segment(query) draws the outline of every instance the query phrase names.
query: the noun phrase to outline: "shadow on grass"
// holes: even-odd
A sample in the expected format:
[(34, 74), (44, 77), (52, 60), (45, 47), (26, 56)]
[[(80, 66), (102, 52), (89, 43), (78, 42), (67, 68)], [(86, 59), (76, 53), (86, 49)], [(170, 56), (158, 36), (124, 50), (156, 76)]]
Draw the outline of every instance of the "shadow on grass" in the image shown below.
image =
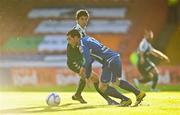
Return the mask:
[(0, 110), (0, 113), (6, 114), (15, 113), (39, 113), (51, 112), (66, 111), (74, 111), (79, 110), (92, 109), (99, 108), (103, 108), (108, 105), (87, 105), (80, 107), (70, 107), (68, 106), (75, 105), (79, 106), (79, 103), (68, 103), (66, 104), (65, 104), (58, 106), (53, 107), (43, 106), (26, 107), (21, 107), (17, 108), (7, 109)]

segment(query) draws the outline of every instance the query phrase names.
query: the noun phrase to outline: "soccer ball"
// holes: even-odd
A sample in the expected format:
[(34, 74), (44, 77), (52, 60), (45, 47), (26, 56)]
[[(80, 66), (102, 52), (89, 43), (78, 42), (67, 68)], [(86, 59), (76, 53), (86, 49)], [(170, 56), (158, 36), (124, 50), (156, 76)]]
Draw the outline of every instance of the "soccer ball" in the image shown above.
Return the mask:
[(50, 93), (47, 98), (46, 101), (46, 102), (48, 105), (49, 106), (58, 106), (59, 105), (61, 100), (60, 96), (56, 93)]

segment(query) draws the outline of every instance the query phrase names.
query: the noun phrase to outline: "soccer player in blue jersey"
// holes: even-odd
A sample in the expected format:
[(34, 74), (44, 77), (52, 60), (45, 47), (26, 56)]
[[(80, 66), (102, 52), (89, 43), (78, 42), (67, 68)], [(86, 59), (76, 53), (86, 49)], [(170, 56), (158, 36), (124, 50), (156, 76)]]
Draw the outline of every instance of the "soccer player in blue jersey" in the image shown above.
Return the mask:
[(161, 52), (152, 47), (151, 43), (153, 39), (153, 32), (150, 30), (146, 30), (144, 34), (144, 37), (140, 43), (138, 49), (138, 56), (139, 58), (137, 66), (139, 71), (143, 78), (138, 80), (139, 79), (134, 79), (135, 84), (138, 86), (140, 81), (140, 83), (146, 83), (150, 81), (152, 81), (151, 91), (159, 91), (156, 88), (156, 87), (158, 80), (158, 73), (159, 73), (157, 68), (155, 64), (153, 62), (150, 57), (151, 55), (155, 57), (156, 58), (160, 58), (162, 60), (167, 60), (165, 61), (169, 62), (169, 60), (167, 56)]
[[(95, 39), (91, 37), (87, 36), (81, 38), (80, 33), (76, 30), (70, 30), (67, 34), (68, 38), (68, 42), (74, 47), (79, 46), (79, 49), (81, 53), (82, 53), (85, 60), (82, 67), (83, 67), (84, 71), (83, 75), (86, 79), (90, 79), (91, 77), (92, 67), (92, 63), (95, 61), (97, 61), (102, 64), (102, 73), (99, 84), (99, 89), (104, 93), (110, 96), (113, 95), (114, 95), (114, 90), (108, 88), (108, 85), (112, 83), (120, 87), (121, 88), (134, 93), (136, 95), (136, 99), (135, 106), (137, 106), (142, 101), (145, 96), (145, 94), (144, 92), (139, 90), (127, 82), (127, 81), (119, 79), (121, 78), (121, 63), (119, 59), (119, 54), (114, 52), (110, 49), (105, 46)], [(127, 106), (131, 105), (132, 101), (128, 98), (126, 100), (122, 100), (121, 103), (123, 106)]]
[[(83, 57), (81, 53), (80, 52), (78, 47), (74, 47), (70, 44), (68, 42), (67, 49), (67, 64), (69, 68), (69, 69), (76, 73), (80, 76), (80, 80), (75, 94), (72, 97), (73, 100), (76, 100), (80, 102), (81, 103), (87, 103), (83, 98), (81, 94), (86, 84), (85, 78), (81, 77), (83, 72), (82, 66), (83, 62)], [(85, 29), (89, 18), (89, 13), (85, 10), (81, 9), (76, 12), (76, 20), (77, 24), (76, 25), (73, 29), (77, 30), (80, 34), (80, 38), (87, 36), (86, 33)], [(107, 101), (109, 105), (115, 105), (120, 104), (113, 100), (105, 94), (100, 91), (98, 87), (99, 82), (98, 80), (98, 76), (93, 72), (92, 71), (91, 77), (94, 84), (95, 88), (100, 95)], [(116, 96), (114, 97), (119, 98), (122, 100), (126, 99), (127, 97), (124, 96), (117, 91), (112, 87), (109, 86), (110, 89), (115, 90)]]

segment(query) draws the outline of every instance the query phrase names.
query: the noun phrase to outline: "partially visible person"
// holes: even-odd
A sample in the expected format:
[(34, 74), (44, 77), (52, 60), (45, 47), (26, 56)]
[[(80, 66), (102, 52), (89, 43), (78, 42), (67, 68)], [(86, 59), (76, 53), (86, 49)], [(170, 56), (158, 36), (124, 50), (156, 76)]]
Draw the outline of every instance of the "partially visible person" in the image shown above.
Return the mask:
[(166, 55), (152, 47), (151, 43), (153, 39), (154, 35), (153, 37), (153, 32), (150, 30), (146, 30), (144, 33), (144, 37), (140, 43), (137, 50), (138, 56), (139, 58), (137, 66), (139, 71), (142, 76), (142, 79), (134, 79), (134, 82), (138, 87), (139, 83), (146, 83), (152, 81), (151, 91), (158, 91), (158, 89), (156, 89), (157, 84), (158, 80), (158, 77), (159, 73), (157, 68), (155, 64), (151, 59), (150, 56), (152, 56), (156, 58), (158, 58), (162, 60), (164, 60), (168, 62), (169, 62), (169, 58)]
[[(82, 60), (81, 57), (81, 53), (79, 51), (78, 47), (72, 47), (68, 42), (67, 49), (67, 64), (70, 69), (77, 73), (79, 73), (80, 68), (79, 64)], [(74, 29), (78, 30), (81, 36), (82, 37), (86, 36), (86, 29), (85, 31), (89, 18), (89, 13), (85, 10), (82, 9), (77, 11), (75, 16), (76, 24), (73, 28)], [(77, 87), (77, 89), (75, 93), (72, 97), (73, 100), (77, 100), (81, 103), (87, 103), (83, 98), (81, 94), (84, 88), (85, 88), (86, 82), (84, 79), (80, 78), (79, 83)]]

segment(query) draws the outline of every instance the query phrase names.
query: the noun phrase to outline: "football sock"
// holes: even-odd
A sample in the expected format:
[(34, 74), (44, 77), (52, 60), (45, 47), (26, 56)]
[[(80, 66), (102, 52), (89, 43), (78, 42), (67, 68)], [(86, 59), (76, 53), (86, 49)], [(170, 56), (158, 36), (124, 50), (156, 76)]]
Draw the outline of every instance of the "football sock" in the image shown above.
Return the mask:
[(153, 79), (152, 89), (156, 89), (155, 88), (157, 84), (158, 78), (158, 74), (156, 72), (153, 76), (153, 77), (152, 81)]
[(108, 86), (104, 93), (107, 95), (112, 96), (110, 97), (118, 98), (122, 100), (128, 100), (128, 98), (127, 97), (123, 95), (114, 88), (109, 86)]
[(132, 92), (136, 95), (137, 95), (141, 92), (139, 90), (126, 81), (122, 80), (120, 80), (120, 82), (119, 87), (125, 90)]
[(98, 86), (99, 84), (99, 82), (95, 83), (94, 82), (94, 86), (96, 90), (103, 98), (109, 102), (110, 101), (112, 101), (112, 99), (110, 98), (105, 94), (101, 92)]
[(80, 79), (77, 89), (75, 94), (76, 96), (80, 96), (82, 92), (85, 87), (86, 83), (85, 79)]

